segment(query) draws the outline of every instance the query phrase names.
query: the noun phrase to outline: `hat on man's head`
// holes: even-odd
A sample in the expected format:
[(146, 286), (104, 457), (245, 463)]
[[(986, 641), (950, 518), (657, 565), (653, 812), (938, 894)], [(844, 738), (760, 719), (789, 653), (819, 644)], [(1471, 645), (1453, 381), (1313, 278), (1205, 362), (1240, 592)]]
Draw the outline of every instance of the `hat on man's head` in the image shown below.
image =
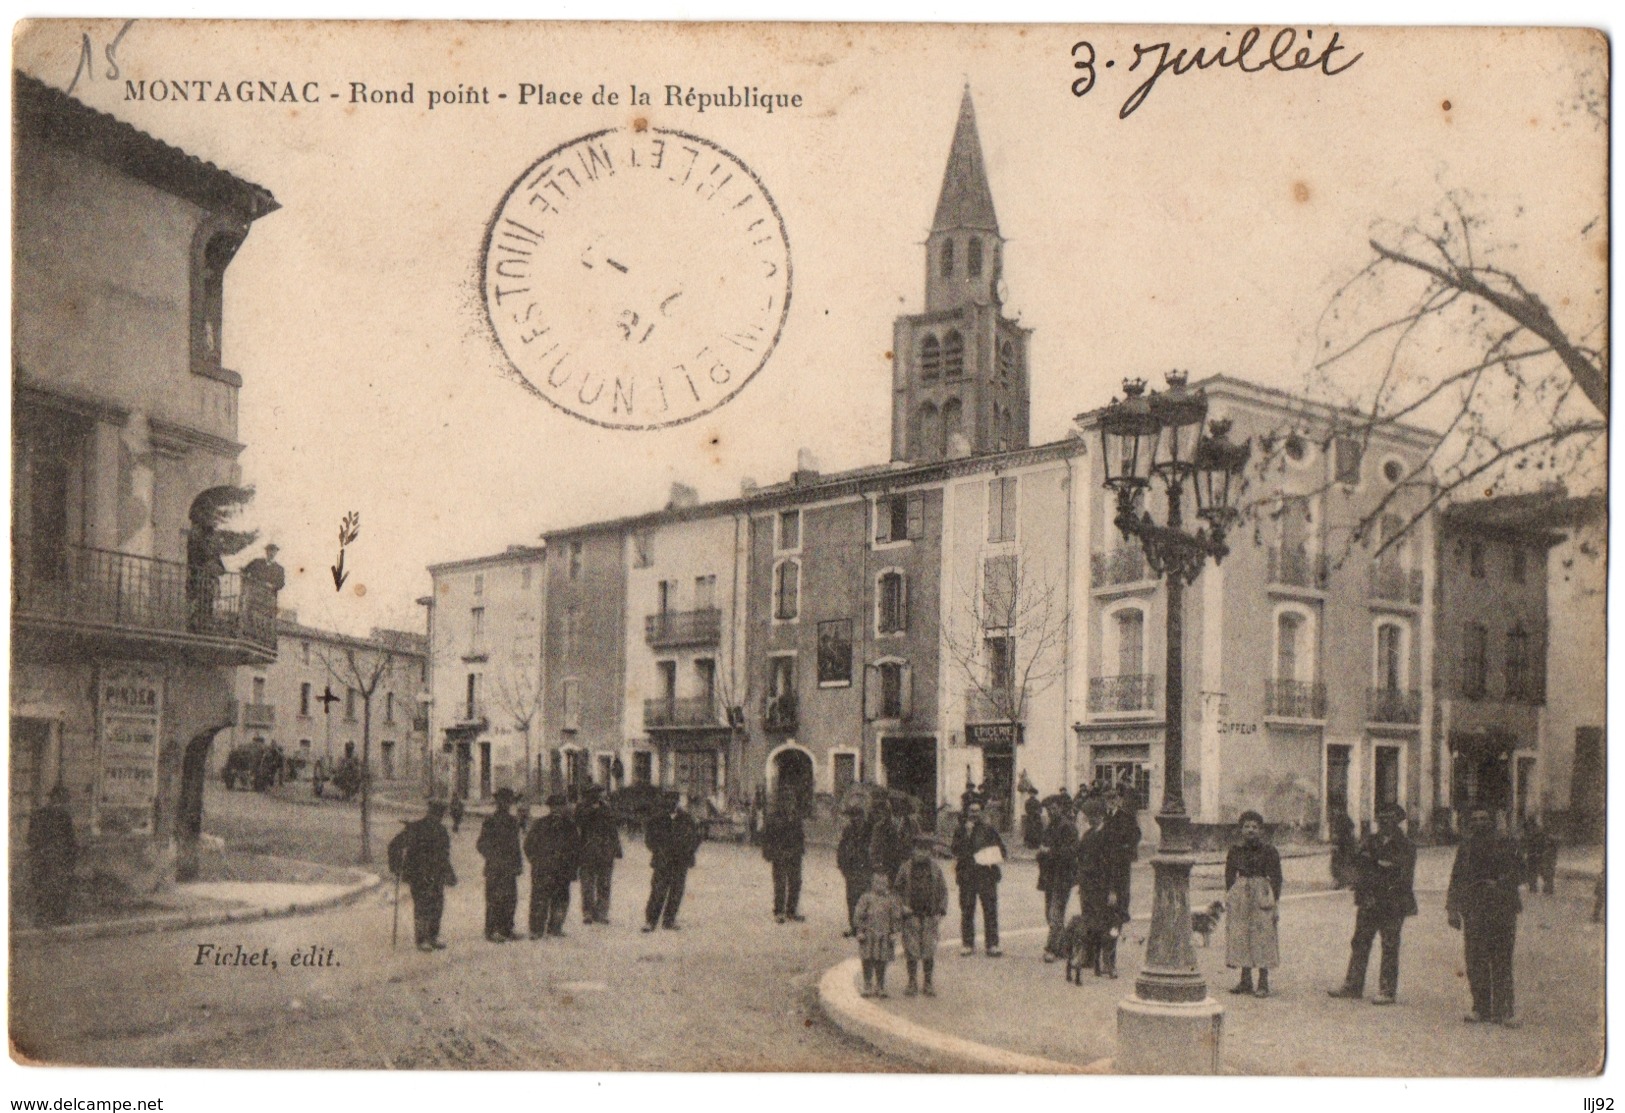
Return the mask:
[(516, 793), (510, 788), (505, 786), (499, 788), (493, 793), (493, 801), (499, 804), (506, 803), (513, 803), (517, 798)]
[(936, 841), (932, 836), (924, 834), (914, 836), (913, 844), (913, 848), (917, 850), (919, 849), (934, 850), (936, 845)]
[(447, 803), (444, 799), (436, 797), (429, 800), (426, 806), (429, 813), (436, 816), (444, 814), (447, 808)]
[(545, 805), (549, 807), (559, 807), (567, 805), (568, 801), (568, 797), (562, 793), (550, 793), (545, 800)]
[(1389, 818), (1400, 824), (1407, 820), (1407, 812), (1400, 804), (1391, 802), (1380, 809), (1378, 819)]

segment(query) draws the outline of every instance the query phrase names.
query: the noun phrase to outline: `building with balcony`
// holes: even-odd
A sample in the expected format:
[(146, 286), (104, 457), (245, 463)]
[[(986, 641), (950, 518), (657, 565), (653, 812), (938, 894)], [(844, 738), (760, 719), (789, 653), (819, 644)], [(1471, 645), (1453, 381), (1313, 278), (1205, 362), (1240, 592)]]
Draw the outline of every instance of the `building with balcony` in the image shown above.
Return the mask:
[[(1184, 800), (1196, 826), (1221, 840), (1243, 810), (1256, 809), (1276, 828), (1324, 835), (1329, 816), (1341, 810), (1367, 824), (1385, 801), (1404, 803), (1420, 825), (1433, 789), (1437, 736), (1430, 723), (1434, 612), (1427, 605), (1435, 521), (1427, 514), (1408, 532), (1399, 528), (1422, 509), (1427, 492), (1407, 482), (1435, 441), (1427, 430), (1398, 426), (1356, 432), (1347, 413), (1222, 375), (1194, 385), (1207, 391), (1210, 419), (1229, 418), (1234, 440), (1271, 438), (1282, 447), (1276, 467), (1250, 473), (1246, 519), (1230, 533), (1223, 563), (1208, 562), (1187, 594), (1184, 617)], [(1077, 651), (1088, 665), (1087, 696), (1077, 720), (1076, 779), (1132, 783), (1149, 813), (1161, 800), (1166, 662), (1164, 585), (1144, 569), (1144, 557), (1118, 532), (1096, 453), (1079, 481), (1090, 507), (1079, 519), (1078, 545), (1092, 553), (1087, 632)], [(1080, 432), (1098, 446), (1098, 413), (1080, 418)], [(1355, 528), (1374, 515), (1380, 539), (1359, 540)]]
[[(1403, 802), (1424, 827), (1448, 792), (1437, 692), (1438, 515), (1428, 509), (1427, 461), (1437, 436), (1407, 425), (1368, 430), (1350, 413), (1224, 375), (1203, 381), (1211, 418), (1232, 420), (1235, 439), (1282, 446), (1271, 467), (1249, 477), (1245, 524), (1232, 532), (1224, 563), (1208, 565), (1187, 595), (1183, 624), (1185, 707), (1168, 709), (1165, 587), (1137, 543), (1119, 536), (1099, 459), (1099, 414), (1084, 414), (1068, 438), (1029, 445), (1029, 332), (1004, 316), (1003, 248), (969, 95), (960, 108), (927, 247), (923, 310), (894, 322), (891, 462), (824, 473), (804, 448), (790, 477), (763, 487), (747, 480), (738, 497), (702, 504), (684, 487), (658, 512), (550, 531), (544, 669), (546, 751), (560, 782), (659, 783), (728, 809), (783, 790), (829, 803), (859, 781), (902, 789), (939, 811), (974, 784), (1009, 818), (1023, 776), (1043, 793), (1112, 781), (1137, 797), (1147, 833), (1161, 794), (1166, 715), (1185, 715), (1185, 803), (1208, 838), (1226, 839), (1242, 811), (1256, 808), (1285, 833), (1322, 834), (1339, 811), (1368, 824), (1385, 802)], [(1515, 672), (1519, 693), (1536, 688), (1534, 669)]]
[[(418, 791), (424, 780), (428, 736), (421, 718), (427, 674), (427, 640), (420, 633), (374, 628), (367, 637), (355, 637), (300, 624), (296, 612), (284, 610), (277, 619), (276, 659), (239, 667), (235, 679), (236, 719), (219, 736), (210, 764), (218, 770), (231, 749), (248, 744), (274, 745), (300, 762), (300, 778), (309, 779), (316, 761), (323, 758), (330, 769), (347, 755), (367, 759), (374, 783), (397, 782)], [(370, 689), (370, 739), (368, 735), (368, 690)]]
[(464, 799), (487, 799), (500, 786), (526, 793), (544, 783), (549, 771), (544, 741), (544, 637), (547, 612), (548, 570), (544, 545), (510, 545), (500, 553), (431, 565), (432, 595), (421, 601), (428, 608), (429, 674), (425, 689), (436, 790)]
[(243, 378), (223, 362), (223, 293), (227, 270), (254, 223), (279, 207), (268, 191), (78, 102), (44, 83), (18, 73), (14, 79), (12, 626), (10, 752), (12, 876), (16, 880), (30, 814), (56, 784), (64, 786), (83, 847), (82, 869), (116, 876), (139, 890), (195, 871), (210, 744), (240, 717), (233, 695), (233, 669), (276, 659), (276, 590), (265, 580), (227, 569), (204, 508), (240, 484), (237, 397)]
[[(1548, 736), (1547, 653), (1550, 634), (1548, 603), (1551, 551), (1564, 540), (1560, 530), (1584, 520), (1587, 500), (1568, 499), (1558, 492), (1474, 500), (1449, 507), (1440, 515), (1436, 605), (1440, 634), (1436, 648), (1437, 730), (1444, 743), (1439, 753), (1438, 805), (1457, 814), (1473, 801), (1519, 819), (1530, 813), (1566, 811), (1570, 794), (1557, 786), (1556, 775), (1572, 754), (1574, 739)], [(1578, 688), (1601, 687), (1601, 669)]]

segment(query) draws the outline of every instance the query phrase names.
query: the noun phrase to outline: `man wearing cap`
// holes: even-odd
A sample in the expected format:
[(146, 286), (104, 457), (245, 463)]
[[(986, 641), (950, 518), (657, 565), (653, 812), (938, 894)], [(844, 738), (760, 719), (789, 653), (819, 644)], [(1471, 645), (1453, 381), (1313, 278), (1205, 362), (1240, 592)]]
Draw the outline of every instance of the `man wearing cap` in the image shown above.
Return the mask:
[(444, 905), (444, 888), (458, 883), (450, 859), (450, 838), (442, 822), (446, 807), (443, 801), (433, 800), (428, 803), (425, 817), (407, 823), (391, 843), (389, 858), (392, 869), (408, 886), (412, 897), (415, 942), (418, 949), (426, 952), (446, 948), (439, 938)]
[(1475, 806), (1470, 814), (1468, 832), (1457, 852), (1447, 892), (1446, 909), (1449, 925), (1464, 932), (1466, 974), (1472, 998), (1472, 1011), (1463, 1018), (1470, 1023), (1498, 1023), (1511, 1029), (1520, 1026), (1514, 1014), (1513, 959), (1517, 917), (1522, 908), (1519, 895), (1520, 861), (1516, 845), (1497, 831), (1490, 810)]
[(528, 926), (531, 939), (540, 939), (547, 935), (562, 936), (570, 899), (570, 885), (582, 863), (580, 835), (575, 821), (569, 812), (568, 799), (563, 793), (554, 793), (545, 798), (545, 814), (533, 821), (525, 837), (524, 850), (531, 867), (531, 883), (528, 913)]
[(483, 823), (475, 847), (484, 859), (485, 895), (485, 936), (489, 942), (504, 943), (514, 938), (514, 919), (517, 906), (517, 880), (522, 870), (519, 826), (510, 809), (516, 797), (511, 789), (501, 786), (493, 796), (495, 811)]
[(695, 864), (697, 848), (701, 840), (697, 825), (684, 807), (682, 795), (668, 792), (665, 807), (648, 822), (645, 835), (646, 844), (651, 852), (652, 877), (650, 897), (646, 907), (644, 933), (653, 932), (658, 924), (669, 930), (678, 930), (677, 919), (686, 883), (686, 873)]
[(999, 957), (1002, 953), (999, 946), (997, 885), (1002, 875), (998, 862), (1005, 858), (1005, 848), (1000, 836), (982, 816), (982, 807), (975, 797), (967, 797), (953, 840), (952, 849), (956, 859), (955, 870), (961, 913), (962, 955), (967, 957), (975, 954), (975, 910), (979, 901), (983, 913), (987, 957)]
[(1352, 863), (1354, 893), (1357, 912), (1349, 965), (1343, 986), (1327, 992), (1334, 998), (1358, 999), (1362, 997), (1373, 940), (1381, 934), (1381, 952), (1378, 994), (1371, 1000), (1374, 1005), (1393, 1005), (1397, 992), (1401, 931), (1405, 918), (1418, 912), (1413, 890), (1416, 851), (1402, 828), (1407, 814), (1398, 804), (1388, 804), (1379, 811), (1377, 831), (1363, 839)]
[(614, 815), (605, 801), (599, 785), (588, 785), (576, 818), (580, 839), (580, 877), (583, 920), (585, 924), (609, 924), (612, 875), (615, 861), (624, 855)]

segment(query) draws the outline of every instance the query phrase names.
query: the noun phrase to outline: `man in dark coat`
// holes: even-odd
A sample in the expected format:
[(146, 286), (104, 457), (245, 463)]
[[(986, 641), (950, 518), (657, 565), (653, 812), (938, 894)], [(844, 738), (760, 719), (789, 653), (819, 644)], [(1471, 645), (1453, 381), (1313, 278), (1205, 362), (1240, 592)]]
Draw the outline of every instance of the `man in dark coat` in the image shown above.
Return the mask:
[(1327, 992), (1334, 998), (1361, 999), (1363, 992), (1372, 945), (1379, 932), (1382, 941), (1378, 993), (1372, 1003), (1378, 1005), (1393, 1004), (1397, 991), (1401, 931), (1405, 918), (1418, 912), (1413, 890), (1416, 853), (1402, 827), (1406, 812), (1396, 804), (1389, 804), (1379, 812), (1379, 830), (1363, 839), (1351, 862), (1357, 914), (1349, 965), (1343, 986)]
[(782, 794), (771, 810), (763, 830), (762, 845), (763, 856), (771, 865), (774, 896), (774, 918), (780, 924), (788, 920), (799, 922), (806, 920), (798, 911), (802, 877), (802, 862), (805, 850), (805, 839), (803, 821), (793, 801)]
[(870, 830), (862, 806), (855, 803), (847, 807), (847, 822), (842, 831), (837, 848), (837, 865), (845, 883), (849, 928), (843, 935), (847, 938), (856, 937), (855, 911), (857, 902), (870, 883), (871, 872), (869, 852)]
[(689, 870), (695, 864), (697, 848), (701, 840), (697, 825), (684, 807), (682, 795), (671, 792), (662, 811), (651, 819), (646, 828), (645, 841), (651, 853), (652, 877), (650, 897), (646, 907), (646, 922), (642, 930), (647, 933), (655, 930), (657, 923), (669, 930), (678, 930), (677, 919)]
[(872, 872), (885, 874), (890, 879), (895, 878), (897, 871), (911, 856), (913, 842), (916, 832), (907, 804), (901, 800), (890, 802), (883, 796), (876, 800), (871, 825), (869, 855)]
[(570, 899), (570, 886), (582, 864), (582, 847), (580, 834), (574, 818), (569, 812), (568, 799), (564, 794), (552, 794), (545, 799), (546, 813), (532, 822), (524, 841), (524, 850), (531, 866), (531, 882), (528, 924), (531, 939), (540, 939), (547, 935), (562, 937)]
[(415, 941), (418, 950), (427, 952), (446, 948), (439, 938), (444, 905), (444, 889), (457, 883), (450, 856), (450, 837), (442, 822), (446, 809), (443, 802), (436, 800), (429, 803), (424, 817), (406, 824), (402, 831), (390, 842), (389, 855), (391, 870), (407, 884), (412, 897)]
[(502, 786), (494, 795), (495, 812), (483, 822), (475, 847), (484, 859), (485, 895), (485, 936), (492, 943), (504, 943), (515, 938), (514, 919), (517, 906), (517, 880), (522, 870), (519, 826), (510, 809), (516, 797), (512, 790)]
[[(955, 874), (961, 912), (962, 956), (975, 954), (975, 913), (977, 902), (981, 904), (984, 921), (986, 953), (991, 958), (1003, 954), (999, 946), (997, 885), (1003, 874), (997, 862), (1005, 858), (1005, 848), (1000, 836), (983, 817), (981, 804), (972, 800), (965, 804), (952, 842), (952, 851), (956, 859)], [(978, 855), (987, 860), (978, 862)]]
[(1138, 819), (1119, 788), (1112, 786), (1105, 791), (1106, 810), (1102, 825), (1103, 840), (1107, 850), (1109, 863), (1113, 873), (1113, 890), (1119, 894), (1118, 911), (1127, 919), (1130, 915), (1130, 889), (1132, 864), (1137, 858), (1141, 834)]
[[(609, 924), (612, 875), (615, 861), (624, 855), (614, 815), (603, 798), (602, 791), (594, 784), (586, 789), (577, 818), (577, 827), (580, 837), (580, 876), (583, 922), (587, 924)], [(566, 888), (565, 899), (567, 904), (568, 893)]]
[(1470, 1023), (1487, 1022), (1515, 1028), (1520, 1025), (1514, 1014), (1513, 961), (1517, 916), (1521, 910), (1519, 884), (1522, 876), (1518, 851), (1514, 842), (1497, 832), (1490, 811), (1476, 806), (1470, 814), (1468, 833), (1457, 852), (1447, 893), (1446, 908), (1449, 925), (1464, 932), (1466, 972), (1472, 998), (1472, 1011), (1463, 1018)]
[(59, 784), (51, 789), (46, 804), (36, 810), (30, 818), (27, 841), (31, 893), (39, 922), (48, 926), (68, 921), (78, 856), (78, 846), (68, 805), (69, 794), (65, 786)]
[(1047, 814), (1042, 822), (1042, 841), (1038, 855), (1038, 887), (1045, 895), (1045, 916), (1050, 929), (1043, 958), (1046, 963), (1062, 957), (1062, 939), (1072, 892), (1077, 884), (1078, 870), (1079, 836), (1069, 797), (1063, 793), (1045, 801)]

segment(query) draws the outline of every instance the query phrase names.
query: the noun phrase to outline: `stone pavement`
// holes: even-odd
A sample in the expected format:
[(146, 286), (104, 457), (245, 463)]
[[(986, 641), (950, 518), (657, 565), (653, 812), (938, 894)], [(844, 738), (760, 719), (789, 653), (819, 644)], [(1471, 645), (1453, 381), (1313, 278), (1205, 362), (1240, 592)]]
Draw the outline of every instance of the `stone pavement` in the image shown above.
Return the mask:
[(266, 880), (207, 880), (169, 885), (129, 907), (100, 910), (87, 919), (52, 927), (23, 927), (14, 921), (10, 933), (16, 943), (43, 939), (84, 940), (256, 920), (311, 913), (355, 900), (384, 883), (379, 876), (359, 869), (344, 869), (255, 855), (256, 869), (248, 871)]
[[(1521, 1030), (1462, 1023), (1468, 1004), (1460, 934), (1446, 925), (1442, 902), (1453, 850), (1429, 847), (1421, 852), (1416, 885), (1420, 912), (1405, 928), (1399, 1003), (1389, 1008), (1327, 998), (1326, 990), (1341, 984), (1354, 917), (1351, 894), (1310, 887), (1324, 859), (1288, 863), (1280, 926), (1283, 966), (1272, 974), (1274, 996), (1263, 1000), (1229, 995), (1236, 973), (1225, 968), (1222, 924), (1208, 949), (1197, 943), (1198, 966), (1224, 1009), (1223, 1068), (1233, 1074), (1372, 1076), (1570, 1076), (1596, 1073), (1603, 1061), (1603, 928), (1589, 921), (1593, 892), (1583, 854), (1567, 856), (1555, 896), (1526, 895), (1515, 958)], [(1004, 958), (959, 957), (956, 906), (945, 921), (937, 965), (937, 998), (907, 998), (902, 962), (889, 969), (887, 1002), (859, 998), (855, 958), (827, 971), (820, 988), (826, 1014), (843, 1029), (926, 1070), (1100, 1073), (1111, 1070), (1118, 1001), (1133, 994), (1133, 979), (1143, 959), (1150, 891), (1149, 868), (1136, 868), (1134, 919), (1124, 931), (1117, 981), (1086, 976), (1081, 988), (1066, 983), (1063, 966), (1040, 961), (1045, 938), (1027, 871), (1014, 869), (1001, 888), (1001, 911), (1015, 929), (1004, 932)], [(1221, 896), (1217, 871), (1200, 865), (1193, 876), (1192, 905), (1200, 907)], [(1366, 990), (1375, 989), (1377, 956), (1374, 952)]]

